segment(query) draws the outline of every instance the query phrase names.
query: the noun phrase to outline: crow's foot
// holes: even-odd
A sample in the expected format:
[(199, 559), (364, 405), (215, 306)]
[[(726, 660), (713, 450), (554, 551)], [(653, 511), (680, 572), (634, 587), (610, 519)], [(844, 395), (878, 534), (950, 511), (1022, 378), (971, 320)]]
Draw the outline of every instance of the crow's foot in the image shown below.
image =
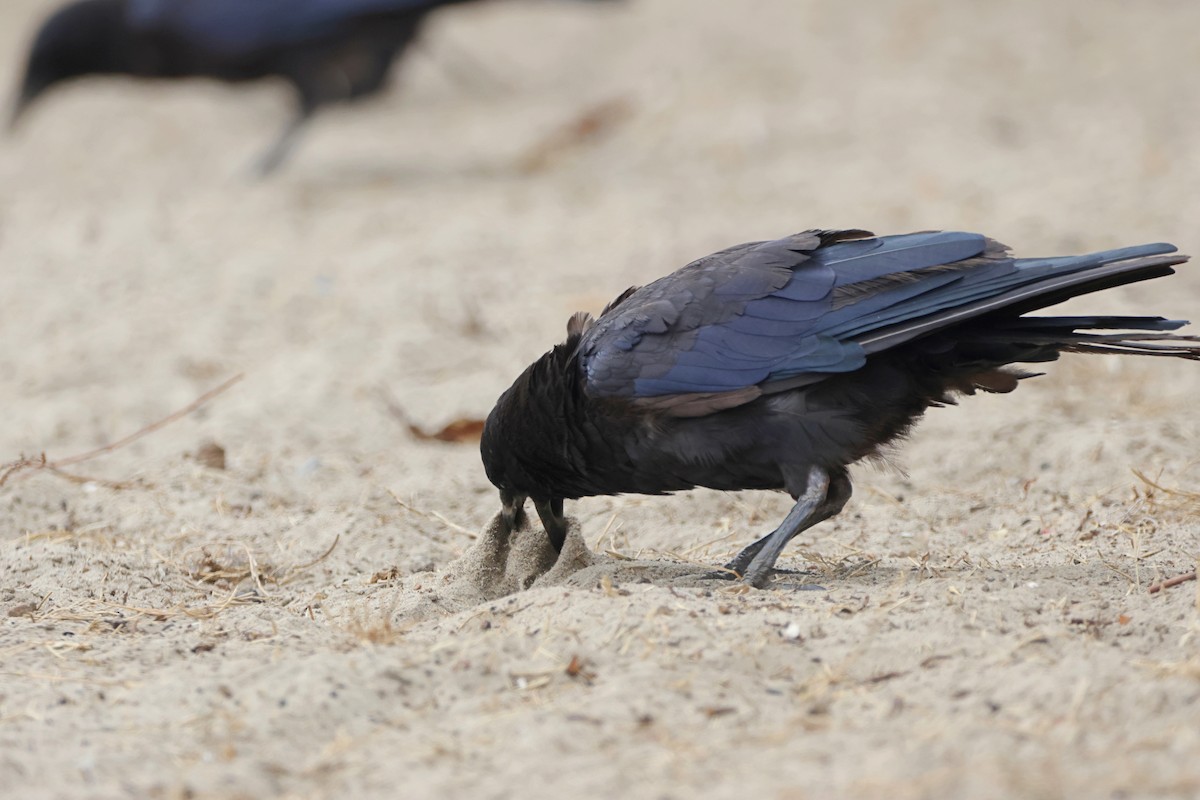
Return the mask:
[(704, 580), (730, 582), (739, 581), (756, 588), (786, 589), (796, 591), (825, 591), (826, 587), (820, 585), (780, 579), (786, 576), (813, 576), (817, 574), (807, 570), (797, 570), (778, 568), (773, 568), (761, 576), (759, 582), (751, 583), (732, 566), (726, 564), (724, 568), (707, 573), (700, 577)]

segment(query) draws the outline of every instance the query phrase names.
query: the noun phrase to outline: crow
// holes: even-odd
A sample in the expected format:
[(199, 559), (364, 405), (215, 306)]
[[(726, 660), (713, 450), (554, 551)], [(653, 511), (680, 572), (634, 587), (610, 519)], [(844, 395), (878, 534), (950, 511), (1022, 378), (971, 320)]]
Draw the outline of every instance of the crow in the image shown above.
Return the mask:
[(698, 260), (663, 278), (620, 294), (596, 319), (579, 312), (567, 324), (567, 339), (537, 360), (501, 395), (485, 424), (480, 450), (488, 478), (500, 490), (502, 531), (510, 532), (525, 524), (524, 501), (531, 499), (551, 542), (560, 552), (566, 532), (564, 499), (627, 493), (658, 495), (694, 488), (786, 490), (797, 502), (776, 530), (741, 550), (721, 573), (764, 587), (786, 543), (800, 532), (839, 513), (852, 493), (847, 467), (905, 436), (927, 408), (955, 402), (956, 395), (1010, 391), (1033, 374), (1009, 365), (1054, 361), (1062, 353), (1113, 353), (1200, 359), (1200, 338), (1171, 334), (1186, 322), (1139, 316), (1024, 316), (1029, 312), (1090, 292), (1172, 274), (1172, 266), (1188, 260), (1169, 244), (1150, 244), (1071, 257), (1013, 259), (1005, 246), (978, 233), (938, 231), (879, 237), (862, 230), (811, 230), (773, 241), (739, 244)]
[(23, 78), (9, 121), (14, 127), (29, 106), (49, 88), (67, 80), (99, 73), (149, 78), (205, 77), (235, 83), (278, 76), (295, 89), (296, 112), (276, 142), (257, 163), (260, 174), (270, 173), (283, 163), (308, 120), (323, 106), (360, 99), (382, 90), (392, 64), (415, 39), (427, 15), (439, 7), (468, 0), (74, 0), (47, 17), (31, 45)]

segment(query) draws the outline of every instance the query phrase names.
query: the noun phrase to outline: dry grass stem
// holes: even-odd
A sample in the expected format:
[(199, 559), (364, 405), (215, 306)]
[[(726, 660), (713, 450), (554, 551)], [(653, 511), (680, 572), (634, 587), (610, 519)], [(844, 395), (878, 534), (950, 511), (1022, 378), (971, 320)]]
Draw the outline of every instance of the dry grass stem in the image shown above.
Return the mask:
[(227, 564), (212, 554), (208, 546), (202, 548), (198, 562), (188, 567), (168, 558), (162, 559), (178, 568), (190, 578), (199, 583), (236, 587), (245, 580), (250, 579), (262, 597), (267, 597), (266, 583), (278, 586), (286, 585), (329, 557), (334, 551), (340, 541), (340, 533), (322, 554), (307, 562), (281, 567), (260, 563), (247, 544), (240, 542), (235, 546), (244, 554), (245, 564)]
[(1197, 571), (1193, 570), (1192, 572), (1159, 582), (1150, 586), (1147, 591), (1151, 594), (1157, 593), (1165, 589), (1180, 585), (1189, 581), (1197, 580)]
[(427, 512), (416, 508), (407, 504), (398, 497), (394, 492), (389, 489), (388, 492), (394, 500), (403, 510), (416, 515), (422, 518), (435, 521), (450, 529), (462, 534), (473, 540), (477, 538), (477, 533), (453, 522), (438, 512), (434, 511)]
[(85, 477), (62, 471), (62, 467), (80, 463), (114, 452), (166, 426), (187, 416), (229, 389), (244, 378), (244, 373), (239, 373), (213, 389), (199, 396), (186, 406), (120, 439), (89, 451), (64, 458), (50, 461), (43, 452), (36, 458), (21, 457), (0, 467), (0, 486), (4, 485), (13, 475), (25, 471), (46, 471), (73, 482), (82, 484), (94, 483), (116, 489), (129, 488), (129, 482), (117, 482)]

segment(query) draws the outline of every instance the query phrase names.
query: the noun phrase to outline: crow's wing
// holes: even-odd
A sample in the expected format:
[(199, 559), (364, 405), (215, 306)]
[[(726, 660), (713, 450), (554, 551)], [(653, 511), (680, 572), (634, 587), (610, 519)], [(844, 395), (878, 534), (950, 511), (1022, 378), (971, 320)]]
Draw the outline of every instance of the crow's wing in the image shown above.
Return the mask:
[(974, 233), (936, 232), (849, 240), (846, 234), (812, 231), (775, 241), (742, 245), (703, 259), (634, 292), (605, 314), (582, 336), (579, 352), (586, 390), (594, 396), (652, 400), (694, 396), (707, 398), (700, 408), (721, 408), (720, 396), (729, 395), (735, 405), (775, 386), (798, 385), (862, 367), (868, 355), (997, 309), (1013, 309), (1014, 315), (1073, 295), (1171, 271), (1165, 265), (1180, 259), (1144, 258), (1174, 251), (1172, 245), (1156, 244), (1075, 257), (1013, 260), (1002, 245)]
[(128, 11), (130, 24), (136, 29), (174, 34), (205, 48), (228, 55), (251, 54), (266, 48), (297, 44), (335, 34), (340, 26), (369, 16), (425, 11), (442, 4), (446, 0), (130, 0)]
[[(600, 318), (583, 336), (579, 352), (588, 391), (597, 396), (654, 397), (663, 395), (726, 392), (805, 372), (834, 373), (858, 369), (866, 359), (862, 347), (848, 338), (826, 333), (837, 324), (857, 320), (872, 307), (882, 307), (875, 292), (853, 297), (853, 288), (837, 293), (838, 288), (866, 284), (892, 274), (904, 274), (978, 256), (985, 250), (986, 239), (976, 234), (933, 233), (873, 239), (866, 233), (809, 231), (775, 241), (744, 244), (699, 260), (634, 292)], [(955, 277), (935, 274), (897, 286), (902, 296), (912, 296)]]

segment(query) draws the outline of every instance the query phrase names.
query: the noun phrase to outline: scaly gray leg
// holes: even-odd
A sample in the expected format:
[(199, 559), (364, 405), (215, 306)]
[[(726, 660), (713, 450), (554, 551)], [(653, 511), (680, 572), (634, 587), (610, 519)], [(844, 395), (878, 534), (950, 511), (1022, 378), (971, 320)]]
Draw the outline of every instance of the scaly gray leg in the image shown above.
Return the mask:
[(311, 116), (311, 112), (302, 111), (291, 120), (274, 143), (255, 163), (253, 171), (257, 177), (264, 178), (273, 173), (287, 158), (293, 150), (301, 132)]
[(794, 507), (776, 530), (745, 548), (725, 565), (725, 569), (740, 575), (747, 584), (762, 588), (786, 544), (799, 533), (839, 513), (851, 496), (852, 488), (848, 474), (842, 469), (829, 473), (817, 466), (809, 470), (804, 492), (800, 494)]
[(814, 524), (826, 497), (829, 486), (829, 476), (823, 469), (814, 466), (809, 471), (806, 489), (780, 525), (763, 541), (742, 575), (742, 581), (759, 589), (765, 586), (776, 561), (790, 539), (802, 530)]

